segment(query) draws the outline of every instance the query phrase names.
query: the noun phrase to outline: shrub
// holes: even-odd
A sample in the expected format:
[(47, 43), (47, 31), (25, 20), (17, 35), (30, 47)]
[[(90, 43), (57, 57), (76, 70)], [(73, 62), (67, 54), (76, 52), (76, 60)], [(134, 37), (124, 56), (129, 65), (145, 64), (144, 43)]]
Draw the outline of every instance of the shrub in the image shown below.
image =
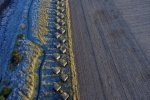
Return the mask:
[(5, 97), (4, 96), (0, 96), (0, 100), (5, 100)]
[(17, 39), (21, 39), (19, 40), (24, 39), (24, 34), (19, 34), (17, 37)]
[(12, 52), (11, 63), (11, 64), (16, 65), (22, 60), (22, 58), (21, 54), (17, 51), (16, 50)]
[(0, 100), (5, 100), (5, 97), (6, 99), (11, 92), (12, 92), (12, 88), (11, 88), (7, 86), (5, 87), (4, 87), (0, 93)]
[(19, 46), (20, 45), (18, 40), (17, 42), (16, 40), (16, 46)]

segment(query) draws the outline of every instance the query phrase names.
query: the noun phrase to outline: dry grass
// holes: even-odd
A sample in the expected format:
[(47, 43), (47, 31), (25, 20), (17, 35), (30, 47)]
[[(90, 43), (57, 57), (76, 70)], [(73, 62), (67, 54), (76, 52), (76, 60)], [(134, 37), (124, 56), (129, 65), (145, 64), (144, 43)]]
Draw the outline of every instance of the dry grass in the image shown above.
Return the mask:
[(37, 85), (37, 76), (36, 72), (39, 62), (39, 58), (42, 54), (42, 52), (41, 48), (40, 48), (36, 45), (30, 42), (29, 44), (33, 50), (33, 53), (31, 57), (30, 58), (30, 63), (28, 69), (29, 76), (27, 77), (29, 77), (28, 84), (27, 82), (28, 86), (29, 90), (30, 88), (30, 93), (27, 94), (29, 94), (29, 98), (33, 98), (35, 94), (36, 89), (35, 91), (35, 89)]
[(67, 31), (68, 34), (69, 48), (70, 59), (71, 63), (70, 62), (71, 66), (72, 80), (73, 95), (73, 100), (79, 100), (79, 99), (78, 84), (76, 71), (76, 67), (74, 57), (73, 49), (72, 38), (71, 24), (70, 20), (71, 22), (70, 15), (70, 11), (69, 2), (70, 1), (66, 0), (66, 4), (67, 16), (67, 21), (68, 31), (67, 29), (68, 33)]
[(39, 20), (38, 25), (37, 36), (42, 43), (45, 44), (46, 44), (46, 38), (44, 36), (48, 34), (49, 30), (48, 29), (48, 22), (49, 16), (48, 12), (50, 5), (50, 0), (45, 0), (41, 1), (41, 3), (39, 11), (39, 15), (38, 13), (39, 17), (38, 22)]

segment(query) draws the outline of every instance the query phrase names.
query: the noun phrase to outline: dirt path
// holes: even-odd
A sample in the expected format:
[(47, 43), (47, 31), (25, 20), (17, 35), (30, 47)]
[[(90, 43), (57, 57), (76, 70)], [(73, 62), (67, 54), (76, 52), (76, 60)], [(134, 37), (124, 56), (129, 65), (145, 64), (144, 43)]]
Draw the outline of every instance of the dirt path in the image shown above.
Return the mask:
[[(149, 59), (150, 51), (150, 36), (147, 34), (150, 32), (149, 27), (150, 29), (150, 24), (148, 21), (150, 13), (148, 11), (150, 3), (148, 0), (142, 0), (144, 1), (136, 0), (127, 0), (123, 2), (120, 0), (113, 1), (111, 0), (70, 0), (73, 34), (73, 38), (75, 54), (78, 75), (80, 95), (81, 100), (150, 100), (150, 83), (149, 79), (150, 73), (150, 63)], [(139, 22), (138, 17), (140, 20)]]

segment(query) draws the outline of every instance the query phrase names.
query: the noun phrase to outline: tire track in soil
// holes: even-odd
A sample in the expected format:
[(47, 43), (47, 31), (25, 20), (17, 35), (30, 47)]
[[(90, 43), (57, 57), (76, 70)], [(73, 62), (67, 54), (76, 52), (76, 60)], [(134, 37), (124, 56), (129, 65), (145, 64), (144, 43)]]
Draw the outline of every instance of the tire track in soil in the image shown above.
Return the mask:
[[(70, 0), (72, 20), (73, 38), (75, 57), (77, 68), (79, 84), (80, 100), (102, 100), (106, 99), (110, 100), (114, 99), (123, 100), (128, 100), (126, 99), (132, 100), (136, 99), (137, 100), (142, 100), (140, 99), (148, 100), (149, 98), (150, 86), (148, 77), (150, 73), (148, 71), (150, 70), (148, 66), (150, 66), (148, 61), (140, 46), (133, 35), (131, 30), (129, 26), (123, 18), (121, 14), (122, 13), (118, 13), (118, 8), (113, 5), (111, 0), (86, 0), (88, 1), (80, 0)], [(101, 81), (99, 78), (97, 77), (101, 77)]]

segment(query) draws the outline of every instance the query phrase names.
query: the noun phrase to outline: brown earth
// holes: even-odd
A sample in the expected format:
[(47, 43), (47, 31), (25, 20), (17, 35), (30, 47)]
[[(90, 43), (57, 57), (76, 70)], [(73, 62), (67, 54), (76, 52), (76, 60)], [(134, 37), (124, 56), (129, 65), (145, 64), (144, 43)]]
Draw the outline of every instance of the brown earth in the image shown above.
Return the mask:
[(79, 89), (80, 99), (83, 100), (150, 100), (150, 34), (150, 0), (70, 0), (70, 4), (72, 21), (73, 41), (75, 56), (75, 63), (76, 61)]

